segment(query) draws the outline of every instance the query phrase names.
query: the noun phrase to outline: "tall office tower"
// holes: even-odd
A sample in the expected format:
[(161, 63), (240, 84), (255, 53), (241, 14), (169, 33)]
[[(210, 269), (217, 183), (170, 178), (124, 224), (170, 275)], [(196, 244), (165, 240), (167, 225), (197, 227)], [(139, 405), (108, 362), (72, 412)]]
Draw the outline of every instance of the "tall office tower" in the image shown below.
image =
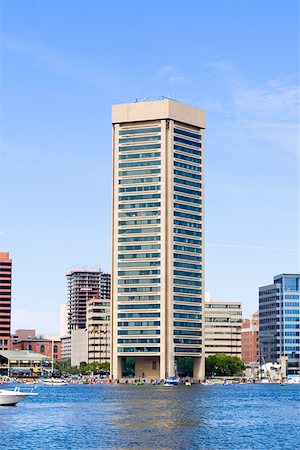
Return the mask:
[(0, 252), (0, 350), (6, 350), (10, 349), (11, 323), (11, 293), (12, 271), (12, 261), (9, 257), (9, 252)]
[(99, 298), (100, 288), (101, 270), (86, 270), (76, 269), (78, 270), (73, 270), (66, 274), (68, 285), (68, 299), (67, 303), (68, 315), (68, 328), (70, 333), (73, 330), (86, 328), (86, 309), (88, 300), (96, 296)]
[(274, 277), (273, 284), (265, 286), (259, 288), (259, 337), (261, 354), (266, 362), (279, 362), (283, 357), (287, 357), (287, 370), (290, 375), (296, 375), (300, 370), (300, 274), (281, 274)]
[(112, 109), (113, 137), (113, 255), (112, 324), (112, 346), (111, 373), (114, 378), (120, 378), (127, 369), (128, 357), (133, 357), (135, 362), (135, 377), (162, 378), (175, 375), (179, 358), (192, 357), (194, 377), (199, 378), (203, 376), (204, 363), (202, 337), (202, 297), (204, 293), (203, 256), (203, 133), (205, 126), (205, 111), (170, 100), (114, 105)]
[(224, 353), (233, 356), (237, 356), (241, 357), (241, 337), (242, 315), (242, 307), (241, 302), (214, 301), (205, 302), (205, 352), (206, 356), (212, 355), (218, 353)]

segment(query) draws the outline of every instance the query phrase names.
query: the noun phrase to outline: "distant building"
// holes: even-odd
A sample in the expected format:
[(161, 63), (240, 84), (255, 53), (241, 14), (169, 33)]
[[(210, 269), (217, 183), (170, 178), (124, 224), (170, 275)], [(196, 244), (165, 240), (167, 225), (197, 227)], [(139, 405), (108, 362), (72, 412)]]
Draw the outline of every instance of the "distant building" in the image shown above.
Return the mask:
[(205, 302), (205, 356), (212, 355), (218, 353), (224, 353), (233, 356), (237, 356), (241, 357), (241, 337), (242, 315), (242, 307), (241, 302), (209, 301), (211, 302)]
[(9, 257), (9, 252), (0, 252), (0, 350), (10, 350), (11, 323), (11, 296), (12, 274), (12, 261)]
[(287, 357), (287, 368), (289, 374), (296, 375), (300, 370), (300, 274), (291, 274), (284, 273), (274, 277), (273, 284), (265, 286), (259, 288), (259, 337), (262, 356), (266, 362), (280, 362), (282, 357)]
[(111, 300), (111, 275), (112, 274), (108, 273), (101, 272), (100, 281), (100, 293), (99, 298), (103, 300)]
[(242, 359), (244, 363), (254, 363), (258, 362), (259, 354), (259, 312), (257, 311), (252, 315), (252, 319), (248, 319), (246, 318), (242, 320), (241, 341), (241, 351)]
[(66, 335), (61, 337), (61, 360), (64, 361), (71, 361), (71, 335)]
[(110, 294), (108, 299), (99, 299), (95, 298), (88, 301), (87, 308), (87, 318), (88, 340), (88, 362), (97, 361), (101, 363), (110, 361), (110, 343), (111, 339), (110, 332), (110, 315), (111, 313)]
[(25, 350), (30, 351), (44, 355), (50, 357), (52, 360), (52, 354), (54, 360), (61, 361), (61, 340), (53, 340), (36, 337), (32, 337), (13, 343), (13, 350)]
[(86, 329), (86, 317), (87, 301), (93, 298), (110, 299), (111, 293), (111, 275), (103, 272), (100, 269), (96, 270), (85, 270), (77, 269), (66, 274), (68, 282), (68, 299), (67, 303), (68, 321), (68, 328), (69, 332), (74, 329)]
[(44, 370), (48, 372), (51, 368), (51, 358), (48, 356), (25, 350), (20, 350), (16, 351), (14, 350), (4, 351), (0, 350), (0, 375), (16, 376), (23, 377), (38, 377)]
[(68, 299), (67, 303), (68, 315), (68, 326), (69, 334), (73, 330), (82, 329), (86, 329), (86, 309), (88, 300), (95, 297), (99, 297), (100, 293), (100, 284), (101, 270), (86, 270), (76, 269), (78, 270), (73, 270), (66, 274), (68, 283)]
[(82, 363), (88, 363), (88, 332), (87, 328), (83, 329), (75, 329), (71, 331), (71, 365), (78, 366)]
[(29, 338), (34, 338), (36, 335), (36, 330), (32, 329), (17, 329), (19, 330), (15, 330), (15, 332), (12, 336), (12, 342), (13, 344), (19, 341), (25, 340)]
[[(109, 361), (110, 357), (110, 321), (111, 275), (100, 270), (78, 270), (70, 271), (67, 275), (68, 283), (68, 301), (67, 305), (68, 315), (68, 331), (71, 337), (70, 343), (71, 347), (70, 354), (72, 365), (77, 365), (83, 362), (99, 361), (100, 362)], [(69, 340), (64, 335), (64, 356), (68, 355)]]

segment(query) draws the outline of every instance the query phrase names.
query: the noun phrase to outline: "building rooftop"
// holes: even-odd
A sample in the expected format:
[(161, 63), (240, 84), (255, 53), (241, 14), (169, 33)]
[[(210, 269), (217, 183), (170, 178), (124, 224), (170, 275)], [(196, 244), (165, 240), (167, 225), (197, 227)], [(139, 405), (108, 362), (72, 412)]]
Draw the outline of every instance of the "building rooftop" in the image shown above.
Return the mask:
[(204, 110), (194, 107), (169, 99), (162, 99), (164, 100), (138, 102), (122, 104), (116, 104), (112, 106), (112, 124), (157, 120), (169, 119), (202, 128), (206, 128), (206, 114)]
[(66, 276), (69, 276), (76, 273), (83, 273), (81, 274), (88, 273), (102, 273), (101, 269), (74, 269), (66, 273)]
[(20, 360), (36, 361), (39, 360), (51, 360), (51, 358), (45, 355), (44, 355), (29, 351), (17, 350), (0, 350), (0, 356), (1, 356), (9, 360), (9, 361)]

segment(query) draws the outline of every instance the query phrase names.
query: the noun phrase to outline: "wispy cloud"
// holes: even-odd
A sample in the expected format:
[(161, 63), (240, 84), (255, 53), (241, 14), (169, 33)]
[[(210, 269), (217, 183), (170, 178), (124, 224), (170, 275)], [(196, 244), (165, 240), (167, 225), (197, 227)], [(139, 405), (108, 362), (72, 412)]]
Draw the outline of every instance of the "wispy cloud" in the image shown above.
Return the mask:
[(186, 83), (190, 81), (190, 77), (186, 74), (181, 72), (178, 68), (172, 65), (165, 65), (158, 69), (154, 74), (152, 78), (153, 81), (161, 81), (173, 83)]
[(0, 45), (2, 49), (16, 54), (33, 62), (39, 66), (60, 76), (61, 76), (84, 83), (103, 87), (103, 72), (96, 69), (76, 60), (76, 56), (64, 55), (57, 50), (50, 49), (37, 42), (29, 42), (17, 40), (1, 34), (0, 41)]
[(221, 244), (223, 243), (217, 244), (209, 244), (209, 243), (205, 245), (209, 247), (220, 247), (233, 248), (250, 249), (261, 250), (280, 251), (291, 252), (295, 252), (299, 253), (299, 250), (295, 249), (287, 248), (269, 247), (265, 246), (254, 246), (248, 245), (228, 244)]
[(216, 83), (222, 83), (222, 100), (211, 97), (203, 97), (204, 106), (216, 113), (221, 113), (225, 128), (232, 130), (228, 123), (234, 123), (234, 135), (239, 137), (243, 136), (262, 140), (272, 144), (275, 148), (279, 148), (292, 155), (298, 157), (299, 153), (299, 114), (300, 92), (299, 87), (292, 78), (279, 78), (268, 80), (259, 84), (255, 83), (247, 78), (231, 63), (224, 61), (205, 62), (204, 67), (212, 73)]

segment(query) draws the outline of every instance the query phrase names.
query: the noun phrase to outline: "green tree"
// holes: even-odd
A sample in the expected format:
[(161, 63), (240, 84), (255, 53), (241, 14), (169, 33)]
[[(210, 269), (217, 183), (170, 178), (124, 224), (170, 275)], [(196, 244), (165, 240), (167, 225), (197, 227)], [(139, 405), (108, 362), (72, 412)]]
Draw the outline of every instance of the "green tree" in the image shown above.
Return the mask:
[(88, 364), (85, 362), (81, 362), (79, 366), (72, 366), (70, 361), (68, 360), (69, 361), (55, 362), (54, 364), (54, 368), (62, 372), (64, 372), (72, 375), (81, 374), (88, 375), (92, 373), (96, 374), (97, 373), (102, 372), (104, 373), (109, 372), (110, 368), (110, 364), (109, 362), (105, 362), (101, 363), (96, 361)]
[(245, 369), (245, 365), (238, 356), (230, 356), (223, 353), (216, 353), (218, 354), (208, 356), (205, 361), (205, 368), (206, 376), (212, 376), (212, 374), (216, 374), (218, 376), (229, 376), (242, 374)]

